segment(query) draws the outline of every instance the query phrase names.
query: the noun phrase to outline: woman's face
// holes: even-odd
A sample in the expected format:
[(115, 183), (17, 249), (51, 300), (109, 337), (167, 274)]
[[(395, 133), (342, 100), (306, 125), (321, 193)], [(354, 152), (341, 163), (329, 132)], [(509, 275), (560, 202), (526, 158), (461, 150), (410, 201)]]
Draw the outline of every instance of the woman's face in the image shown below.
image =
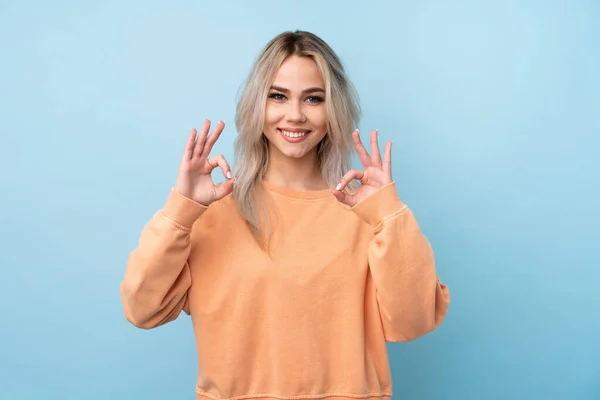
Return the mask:
[(266, 105), (264, 129), (263, 131), (269, 142), (269, 151), (291, 158), (301, 158), (308, 154), (316, 151), (317, 144), (325, 137), (327, 129), (327, 116), (325, 102), (325, 89), (323, 79), (315, 61), (308, 57), (291, 56), (284, 61), (276, 74), (274, 81), (270, 89)]

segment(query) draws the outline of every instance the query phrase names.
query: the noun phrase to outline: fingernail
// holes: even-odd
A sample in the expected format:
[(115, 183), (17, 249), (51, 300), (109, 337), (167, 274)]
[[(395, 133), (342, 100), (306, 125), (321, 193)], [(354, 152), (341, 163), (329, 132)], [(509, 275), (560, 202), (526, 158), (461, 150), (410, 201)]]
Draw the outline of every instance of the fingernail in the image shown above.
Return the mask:
[(227, 178), (230, 179), (232, 178), (232, 175), (230, 171), (229, 170), (226, 174)]
[(341, 184), (339, 184), (336, 186), (336, 190), (338, 190), (338, 192), (341, 188)]

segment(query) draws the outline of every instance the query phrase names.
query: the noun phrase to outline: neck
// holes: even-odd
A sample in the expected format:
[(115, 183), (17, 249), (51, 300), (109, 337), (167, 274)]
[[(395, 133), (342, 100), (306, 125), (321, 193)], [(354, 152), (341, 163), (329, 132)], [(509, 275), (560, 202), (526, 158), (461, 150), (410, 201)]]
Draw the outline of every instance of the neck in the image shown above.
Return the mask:
[(269, 163), (264, 178), (264, 180), (274, 185), (285, 187), (294, 190), (302, 191), (321, 190), (329, 188), (324, 180), (318, 165), (317, 153), (316, 150), (307, 154), (301, 158), (293, 158), (285, 156), (275, 149), (270, 147), (269, 152)]

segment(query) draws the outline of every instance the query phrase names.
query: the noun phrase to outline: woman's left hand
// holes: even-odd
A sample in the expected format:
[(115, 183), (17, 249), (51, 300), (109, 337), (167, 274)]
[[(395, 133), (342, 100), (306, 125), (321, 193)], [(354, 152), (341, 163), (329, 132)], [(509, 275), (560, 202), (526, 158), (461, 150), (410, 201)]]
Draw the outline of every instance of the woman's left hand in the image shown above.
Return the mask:
[[(382, 187), (392, 182), (391, 153), (392, 144), (390, 140), (385, 145), (383, 161), (381, 157), (378, 144), (378, 133), (376, 129), (371, 132), (370, 139), (371, 155), (367, 152), (360, 139), (358, 130), (353, 131), (353, 139), (355, 147), (364, 170), (358, 170), (352, 169), (345, 174), (336, 188), (332, 192), (338, 201), (350, 207), (352, 207)], [(349, 183), (354, 179), (359, 180), (361, 184), (357, 190), (353, 193), (349, 194), (344, 191)]]

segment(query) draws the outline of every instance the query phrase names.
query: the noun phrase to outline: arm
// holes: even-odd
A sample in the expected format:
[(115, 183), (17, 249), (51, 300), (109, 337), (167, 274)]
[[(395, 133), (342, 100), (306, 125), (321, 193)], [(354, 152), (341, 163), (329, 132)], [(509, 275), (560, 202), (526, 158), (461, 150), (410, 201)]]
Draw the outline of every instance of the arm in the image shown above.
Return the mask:
[[(224, 122), (219, 122), (213, 132), (209, 135), (210, 121), (205, 120), (200, 133), (192, 127), (185, 146), (176, 182), (163, 209), (156, 213), (143, 229), (139, 241), (138, 247), (130, 253), (124, 279), (120, 287), (122, 301), (127, 319), (137, 327), (148, 329), (162, 325), (176, 319), (183, 309), (189, 315), (188, 290), (191, 285), (191, 276), (188, 263), (188, 259), (191, 249), (191, 233), (194, 223), (207, 209), (211, 203), (224, 197), (232, 192), (235, 179), (231, 178), (229, 165), (222, 155), (208, 158), (210, 151), (224, 129)], [(218, 166), (228, 181), (218, 185), (214, 184), (210, 173)]]
[(190, 235), (193, 223), (208, 208), (172, 190), (163, 209), (157, 212), (143, 228), (137, 247), (130, 253), (124, 278), (120, 286), (121, 296), (127, 320), (137, 327), (148, 329), (162, 325), (176, 319), (182, 310), (189, 314), (187, 292), (191, 284), (191, 278), (187, 260), (191, 247)]
[(441, 283), (436, 273), (434, 255), (429, 242), (421, 231), (412, 212), (398, 197), (394, 182), (386, 185), (356, 205), (352, 209), (360, 218), (371, 226), (374, 236), (369, 246), (368, 255), (370, 269), (376, 289), (378, 303), (385, 337), (388, 342), (409, 341), (416, 339), (437, 328), (445, 318), (449, 306), (450, 296), (448, 287)]

